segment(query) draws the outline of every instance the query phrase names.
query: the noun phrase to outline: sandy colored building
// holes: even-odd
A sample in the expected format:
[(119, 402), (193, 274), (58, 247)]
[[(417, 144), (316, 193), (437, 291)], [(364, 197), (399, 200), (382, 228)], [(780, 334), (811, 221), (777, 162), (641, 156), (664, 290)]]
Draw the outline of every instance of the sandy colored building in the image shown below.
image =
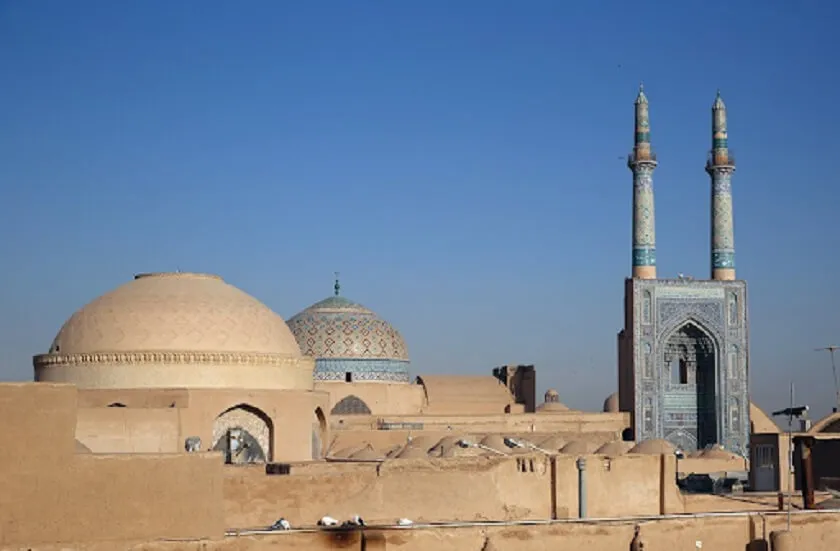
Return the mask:
[(153, 452), (172, 453), (188, 450), (217, 450), (228, 453), (233, 443), (233, 460), (286, 461), (307, 460), (320, 457), (328, 434), (329, 395), (313, 390), (314, 359), (303, 356), (285, 321), (262, 303), (214, 275), (177, 272), (144, 274), (90, 302), (71, 316), (58, 333), (47, 352), (34, 358), (35, 381), (69, 383), (78, 386), (80, 407), (78, 434), (80, 441), (95, 452)]
[[(310, 461), (291, 464), (287, 473), (273, 476), (257, 465), (224, 466), (220, 452), (160, 454), (92, 454), (74, 439), (79, 391), (70, 384), (0, 384), (0, 437), (17, 445), (4, 447), (0, 455), (0, 549), (28, 549), (33, 551), (134, 549), (169, 550), (364, 549), (479, 551), (489, 549), (543, 550), (548, 548), (627, 549), (635, 538), (653, 549), (691, 548), (696, 542), (720, 551), (765, 548), (775, 532), (786, 529), (786, 516), (776, 511), (775, 496), (743, 496), (735, 501), (724, 496), (680, 494), (675, 485), (676, 457), (659, 453), (668, 444), (650, 443), (627, 455), (529, 453), (503, 456), (393, 458), (383, 463)], [(840, 526), (840, 512), (793, 512), (791, 522), (792, 547), (774, 546), (775, 551), (798, 549), (834, 551)], [(326, 514), (342, 519), (361, 513), (371, 525), (365, 530), (317, 531), (314, 521)], [(265, 530), (282, 515), (294, 528), (280, 533)], [(397, 527), (397, 516), (413, 519), (414, 525)], [(580, 516), (603, 519), (579, 523)]]
[[(728, 177), (735, 168), (726, 146), (725, 111), (719, 96), (713, 107), (713, 149), (708, 167), (714, 185), (712, 280), (656, 280), (651, 177), (657, 161), (650, 149), (647, 99), (642, 92), (636, 102), (636, 145), (630, 164), (634, 174), (634, 271), (627, 283), (626, 324), (619, 341), (619, 391), (606, 399), (601, 411), (571, 411), (551, 389), (538, 404), (534, 365), (501, 366), (484, 376), (412, 374), (408, 348), (400, 332), (372, 310), (342, 296), (337, 281), (334, 294), (285, 321), (258, 300), (214, 275), (178, 272), (142, 274), (82, 307), (61, 327), (47, 351), (34, 357), (35, 383), (0, 385), (0, 436), (16, 444), (0, 450), (0, 549), (189, 549), (246, 551), (266, 549), (539, 550), (558, 548), (599, 550), (708, 548), (724, 551), (752, 549), (835, 551), (840, 527), (840, 512), (792, 512), (789, 533), (778, 503), (788, 449), (775, 423), (748, 400), (746, 285), (735, 278)], [(768, 493), (721, 494), (680, 492), (679, 474), (742, 472), (750, 468), (752, 484), (773, 486)], [(833, 481), (832, 459), (836, 446), (809, 447), (823, 485)], [(361, 515), (369, 527), (326, 531), (315, 523), (326, 515), (342, 520)], [(840, 423), (834, 416), (812, 427), (825, 441)], [(758, 470), (770, 449), (775, 458), (773, 473)], [(268, 529), (282, 517), (292, 530)]]

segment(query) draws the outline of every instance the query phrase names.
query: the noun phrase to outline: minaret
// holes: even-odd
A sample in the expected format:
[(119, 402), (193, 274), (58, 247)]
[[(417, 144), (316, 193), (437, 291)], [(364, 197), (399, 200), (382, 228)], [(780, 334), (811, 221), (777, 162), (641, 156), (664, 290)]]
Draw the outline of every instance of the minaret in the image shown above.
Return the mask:
[(633, 214), (632, 277), (639, 279), (656, 279), (655, 219), (654, 210), (653, 172), (657, 165), (656, 155), (651, 151), (648, 102), (641, 84), (635, 103), (635, 129), (634, 148), (628, 159), (628, 166), (633, 173)]
[(731, 177), (735, 169), (735, 160), (728, 147), (726, 107), (718, 91), (712, 110), (712, 126), (713, 136), (712, 149), (707, 159), (706, 170), (711, 177), (711, 275), (713, 280), (735, 280), (735, 258), (733, 212), (731, 185)]

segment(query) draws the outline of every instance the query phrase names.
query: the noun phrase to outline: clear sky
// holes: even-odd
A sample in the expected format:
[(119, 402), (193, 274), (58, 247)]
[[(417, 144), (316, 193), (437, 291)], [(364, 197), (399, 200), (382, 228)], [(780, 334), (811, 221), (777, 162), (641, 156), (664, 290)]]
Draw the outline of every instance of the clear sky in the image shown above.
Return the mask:
[(838, 2), (681, 2), (433, 0), (413, 1), (41, 1), (0, 3), (0, 378), (30, 379), (32, 354), (44, 352), (64, 320), (89, 300), (131, 279), (136, 271), (213, 271), (258, 298), (286, 318), (331, 293), (333, 272), (341, 271), (344, 294), (374, 309), (402, 330), (416, 373), (483, 374), (503, 363), (535, 363), (540, 391), (554, 386), (569, 406), (596, 410), (616, 387), (616, 334), (622, 324), (623, 279), (630, 273), (631, 174), (621, 158), (632, 148), (634, 98), (641, 80), (650, 99), (652, 139), (661, 163), (655, 174), (659, 274), (709, 277), (709, 182), (703, 168), (710, 142), (711, 104), (719, 87), (729, 109), (729, 138), (739, 166), (733, 180), (738, 274), (749, 282), (752, 397), (767, 410), (786, 405), (789, 380), (795, 381), (798, 395), (822, 415), (833, 403), (829, 357), (813, 348), (840, 342), (840, 254), (838, 152), (840, 145)]

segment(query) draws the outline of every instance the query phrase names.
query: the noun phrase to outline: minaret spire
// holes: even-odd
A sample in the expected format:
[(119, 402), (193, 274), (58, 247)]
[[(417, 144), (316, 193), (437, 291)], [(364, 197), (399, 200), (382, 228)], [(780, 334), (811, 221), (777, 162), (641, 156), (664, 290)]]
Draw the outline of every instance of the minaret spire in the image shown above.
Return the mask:
[(643, 84), (640, 84), (635, 104), (635, 123), (634, 148), (628, 159), (628, 166), (633, 174), (633, 231), (632, 254), (632, 277), (640, 279), (656, 279), (655, 215), (654, 208), (653, 172), (657, 165), (656, 156), (651, 149), (648, 100), (644, 92)]
[(735, 260), (733, 207), (731, 187), (731, 177), (735, 170), (735, 159), (728, 147), (727, 117), (726, 108), (719, 90), (712, 107), (712, 148), (707, 158), (706, 169), (711, 178), (711, 275), (713, 280), (735, 280)]

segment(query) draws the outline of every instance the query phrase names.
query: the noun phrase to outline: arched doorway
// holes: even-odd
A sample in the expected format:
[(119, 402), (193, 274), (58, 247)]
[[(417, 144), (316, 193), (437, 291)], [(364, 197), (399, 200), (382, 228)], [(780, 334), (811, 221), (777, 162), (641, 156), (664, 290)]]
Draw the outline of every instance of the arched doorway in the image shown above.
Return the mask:
[(324, 451), (326, 436), (326, 419), (320, 407), (314, 410), (312, 422), (312, 449), (311, 451), (313, 460), (320, 460), (324, 455), (325, 449)]
[(240, 404), (225, 411), (217, 417), (214, 423), (213, 434), (213, 450), (225, 452), (226, 462), (235, 464), (248, 463), (260, 463), (270, 461), (273, 454), (273, 422), (262, 410), (246, 404)]
[(717, 403), (716, 391), (717, 381), (717, 351), (715, 343), (710, 334), (693, 321), (689, 321), (673, 331), (665, 341), (661, 377), (664, 394), (664, 410), (665, 438), (681, 450), (688, 451), (699, 449), (718, 442)]

